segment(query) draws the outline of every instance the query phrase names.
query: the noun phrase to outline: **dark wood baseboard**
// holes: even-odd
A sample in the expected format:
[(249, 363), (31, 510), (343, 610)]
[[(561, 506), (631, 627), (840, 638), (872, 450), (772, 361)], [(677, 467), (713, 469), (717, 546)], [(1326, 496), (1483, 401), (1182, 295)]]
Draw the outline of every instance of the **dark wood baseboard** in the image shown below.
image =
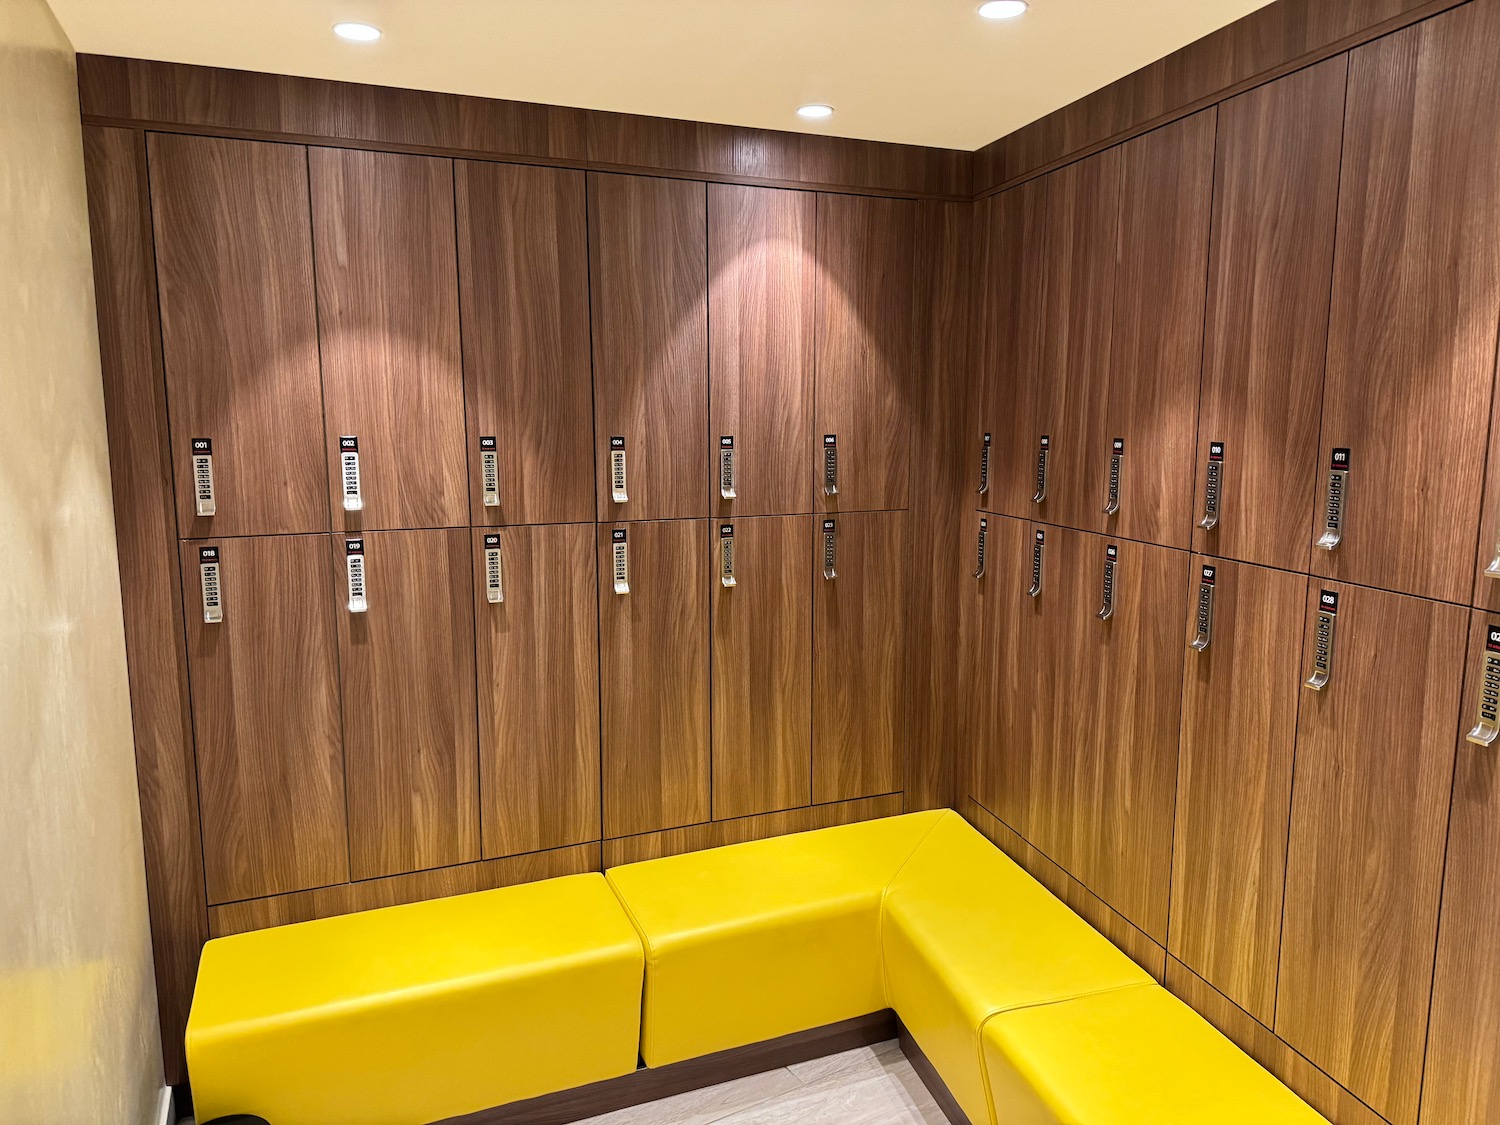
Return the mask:
[[(570, 1090), (447, 1119), (435, 1125), (566, 1125), (583, 1119), (898, 1037), (899, 1025), (894, 1012), (888, 1009), (826, 1026), (657, 1068), (640, 1067), (633, 1073)], [(953, 1121), (967, 1125), (961, 1115)]]
[(907, 1028), (898, 1022), (898, 1039), (901, 1050), (948, 1119), (951, 1125), (973, 1125), (945, 1084), (935, 1067), (925, 1055)]

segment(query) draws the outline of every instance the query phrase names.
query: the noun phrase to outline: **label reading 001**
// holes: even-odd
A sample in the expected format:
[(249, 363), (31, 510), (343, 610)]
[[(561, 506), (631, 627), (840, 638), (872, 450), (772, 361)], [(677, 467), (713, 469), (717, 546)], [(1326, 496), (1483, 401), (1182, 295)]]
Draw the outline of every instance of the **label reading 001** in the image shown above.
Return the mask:
[(193, 438), (191, 442), (191, 451), (196, 515), (203, 517), (216, 515), (216, 505), (212, 458), (212, 441), (208, 438)]

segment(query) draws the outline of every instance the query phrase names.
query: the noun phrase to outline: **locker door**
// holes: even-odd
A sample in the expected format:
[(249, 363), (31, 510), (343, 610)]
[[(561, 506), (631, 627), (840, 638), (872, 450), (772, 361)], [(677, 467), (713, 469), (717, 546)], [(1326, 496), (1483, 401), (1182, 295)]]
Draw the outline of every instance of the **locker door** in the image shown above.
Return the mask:
[[(481, 525), (593, 522), (594, 514), (593, 434), (585, 180), (582, 171), (463, 161), (455, 162), (459, 278), (468, 433), (469, 507), (471, 522)], [(486, 491), (486, 454), (493, 460), (496, 488)]]
[[(333, 526), (338, 531), (462, 526), (468, 522), (463, 385), (459, 334), (452, 161), (439, 158), (315, 147), (309, 151), (318, 300)], [(346, 496), (342, 441), (346, 436), (358, 440), (359, 499)]]
[(902, 512), (853, 513), (816, 520), (813, 566), (813, 802), (823, 803), (901, 791), (903, 784), (904, 653), (906, 570), (906, 513)]
[[(1081, 636), (1082, 658), (1088, 666), (1078, 678), (1091, 687), (1087, 696), (1073, 697), (1071, 687), (1065, 705), (1080, 713), (1070, 726), (1081, 725), (1065, 809), (1067, 824), (1056, 826), (1058, 843), (1052, 855), (1096, 894), (1160, 944), (1166, 944), (1181, 692), (1181, 640), (1186, 612), (1186, 587), (1189, 559), (1185, 553), (1123, 540), (1088, 537), (1083, 549), (1087, 598), (1071, 608), (1073, 631)], [(1106, 570), (1111, 546), (1117, 555), (1111, 579)]]
[(1104, 487), (1109, 466), (1106, 409), (1122, 167), (1121, 147), (1115, 147), (1046, 176), (1046, 217), (1041, 252), (1044, 256), (1040, 356), (1037, 366), (1036, 418), (1029, 442), (1034, 474), (1043, 435), (1048, 441), (1046, 496), (1031, 506), (1032, 518), (1077, 529), (1105, 530)]
[[(327, 528), (326, 472), (322, 452), (323, 431), (305, 150), (297, 146), (189, 136), (148, 134), (148, 145), (165, 376), (172, 433), (172, 460), (180, 536), (313, 532)], [(200, 497), (194, 459), (201, 448), (212, 483)]]
[[(815, 510), (827, 512), (900, 509), (908, 506), (909, 426), (915, 357), (915, 236), (918, 205), (912, 201), (820, 194), (817, 198), (817, 310), (816, 451)], [(830, 494), (826, 474), (827, 441), (833, 436), (837, 453), (836, 494)]]
[(704, 822), (710, 819), (709, 634), (710, 531), (707, 521), (679, 520), (607, 525), (597, 528), (600, 579), (598, 583), (602, 712), (604, 830), (606, 837), (617, 837)]
[[(1033, 602), (1026, 596), (1031, 577), (1033, 529), (1027, 521), (975, 514), (964, 524), (971, 538), (964, 546), (975, 553), (965, 607), (975, 630), (973, 672), (975, 688), (967, 699), (955, 700), (966, 708), (969, 720), (972, 773), (968, 793), (989, 811), (1019, 831), (1011, 799), (1024, 793), (1025, 772), (1012, 785), (1006, 772), (1029, 745), (1029, 731), (1022, 722), (1031, 697), (1033, 637), (1026, 627)], [(984, 519), (985, 544), (983, 566), (979, 565), (977, 542), (980, 520)]]
[[(710, 508), (719, 518), (810, 512), (815, 466), (808, 453), (814, 442), (813, 405), (816, 196), (807, 192), (713, 184), (708, 187), (711, 400), (709, 437), (714, 444), (710, 475)], [(732, 480), (729, 488), (721, 478), (722, 458), (732, 457)]]
[[(1025, 519), (1031, 517), (1036, 486), (1037, 425), (1036, 400), (1038, 372), (1047, 328), (1044, 315), (1047, 181), (1044, 176), (993, 197), (979, 205), (988, 219), (979, 226), (984, 243), (979, 282), (982, 350), (976, 389), (977, 418), (970, 437), (972, 444), (971, 477), (979, 509)], [(983, 470), (988, 452), (988, 474)]]
[[(706, 516), (702, 482), (708, 477), (708, 370), (706, 190), (703, 183), (637, 176), (588, 174), (598, 519), (649, 520)], [(612, 480), (613, 454), (623, 454), (624, 480)]]
[(1500, 928), (1500, 765), (1494, 733), (1500, 654), (1500, 618), (1476, 611), (1471, 619), (1448, 846), (1421, 1119), (1427, 1125), (1463, 1125), (1500, 1120), (1500, 946), (1494, 939)]
[(778, 516), (715, 522), (712, 546), (715, 572), (711, 586), (713, 657), (712, 707), (714, 818), (724, 819), (808, 805), (811, 800), (811, 745), (812, 581), (806, 562), (813, 549), (813, 527), (805, 517)]
[(593, 526), (580, 524), (473, 529), (474, 606), (478, 692), (479, 768), (483, 855), (487, 858), (544, 850), (594, 840), (600, 837), (597, 605)]
[(1308, 581), (1305, 576), (1194, 555), (1190, 571), (1186, 641), (1183, 648), (1181, 741), (1179, 751), (1169, 952), (1266, 1026), (1274, 1023), (1275, 985), (1280, 943), (1305, 600)]
[(1467, 631), (1466, 609), (1386, 592), (1314, 580), (1309, 584), (1303, 679), (1314, 677), (1318, 652), (1329, 650), (1318, 602), (1325, 592), (1333, 597), (1332, 664), (1322, 691), (1304, 690), (1300, 704), (1276, 1026), (1277, 1034), (1395, 1125), (1412, 1125), (1416, 1117), (1431, 987), (1439, 901)]
[[(1500, 307), (1500, 126), (1500, 76), (1491, 64), (1500, 48), (1500, 11), (1491, 5), (1465, 5), (1362, 46), (1351, 53), (1343, 165), (1362, 172), (1342, 180), (1322, 426), (1318, 504), (1308, 524), (1312, 537), (1333, 547), (1313, 550), (1312, 570), (1329, 578), (1450, 601), (1467, 601), (1473, 587), (1475, 551), (1495, 363), (1497, 317)], [(1336, 546), (1327, 526), (1329, 482), (1340, 450), (1349, 450), (1347, 479), (1342, 482)]]
[(1218, 148), (1203, 379), (1195, 466), (1194, 547), (1200, 552), (1292, 570), (1306, 570), (1310, 553), (1305, 518), (1314, 500), (1344, 113), (1347, 57), (1340, 56), (1224, 102), (1219, 107)]
[[(366, 879), (479, 859), (477, 750), (472, 582), (469, 534), (467, 529), (436, 529), (333, 537), (341, 660), (352, 878)], [(362, 591), (351, 578), (352, 554), (362, 562)]]
[(1111, 534), (1185, 549), (1190, 545), (1193, 462), (1201, 365), (1210, 222), (1213, 192), (1216, 110), (1209, 109), (1144, 135), (1122, 146), (1122, 186), (1118, 260), (1115, 273), (1107, 418), (1099, 460), (1107, 471), (1090, 482)]
[[(220, 903), (323, 886), (348, 880), (343, 756), (327, 535), (297, 535), (182, 542), (182, 582), (208, 902)], [(217, 583), (217, 620), (209, 622), (206, 601)]]

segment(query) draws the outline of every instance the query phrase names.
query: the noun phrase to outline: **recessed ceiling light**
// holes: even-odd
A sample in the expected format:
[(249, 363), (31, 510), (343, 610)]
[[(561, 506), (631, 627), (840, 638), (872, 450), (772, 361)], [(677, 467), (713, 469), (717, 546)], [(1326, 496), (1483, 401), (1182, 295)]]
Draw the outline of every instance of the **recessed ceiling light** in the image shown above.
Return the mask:
[(993, 20), (1003, 20), (1015, 18), (1025, 13), (1028, 9), (1028, 3), (1024, 0), (989, 0), (977, 9), (982, 17)]
[(834, 110), (830, 105), (819, 103), (812, 103), (799, 106), (796, 112), (800, 116), (806, 119), (825, 119), (832, 116)]
[(379, 39), (382, 34), (381, 30), (373, 25), (357, 22), (341, 22), (333, 26), (334, 33), (343, 39), (358, 42), (371, 42)]

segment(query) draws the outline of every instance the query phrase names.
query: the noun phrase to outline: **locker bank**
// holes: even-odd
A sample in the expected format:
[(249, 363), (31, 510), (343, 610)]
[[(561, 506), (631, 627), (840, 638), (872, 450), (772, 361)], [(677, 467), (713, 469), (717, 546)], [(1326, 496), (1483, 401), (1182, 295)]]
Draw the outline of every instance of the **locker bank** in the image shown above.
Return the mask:
[(0, 0), (0, 532), (0, 1125), (1500, 1125), (1500, 0), (1007, 0), (497, 3)]

